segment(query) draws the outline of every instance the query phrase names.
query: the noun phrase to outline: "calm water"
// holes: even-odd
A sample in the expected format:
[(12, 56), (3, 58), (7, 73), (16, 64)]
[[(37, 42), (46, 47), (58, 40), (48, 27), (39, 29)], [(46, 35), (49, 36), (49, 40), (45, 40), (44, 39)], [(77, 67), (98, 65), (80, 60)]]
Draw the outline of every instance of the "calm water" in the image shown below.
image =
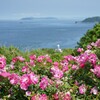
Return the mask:
[(20, 48), (20, 49), (24, 50), (29, 49), (46, 48), (56, 48), (58, 43), (59, 45), (60, 43), (61, 48), (72, 48), (76, 46), (78, 41), (79, 41), (81, 37), (85, 34), (87, 30), (92, 28), (94, 24), (76, 23), (78, 24), (73, 23), (76, 21), (59, 20), (47, 21), (48, 20), (44, 21), (39, 20), (37, 21), (23, 21), (19, 20), (21, 21), (0, 21), (0, 46), (2, 45), (9, 46), (13, 45)]

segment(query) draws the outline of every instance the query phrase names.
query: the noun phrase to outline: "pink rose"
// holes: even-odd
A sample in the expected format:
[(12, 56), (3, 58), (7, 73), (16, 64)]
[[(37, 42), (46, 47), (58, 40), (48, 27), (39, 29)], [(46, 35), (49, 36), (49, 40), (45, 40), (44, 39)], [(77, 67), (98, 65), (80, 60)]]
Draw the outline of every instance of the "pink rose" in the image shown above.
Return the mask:
[(28, 66), (23, 66), (22, 68), (22, 72), (28, 72), (29, 70)]
[(46, 57), (44, 56), (38, 56), (37, 61), (39, 62), (43, 62), (44, 58)]
[(15, 85), (19, 83), (20, 79), (20, 77), (16, 74), (14, 73), (10, 75), (9, 78), (11, 84)]
[(27, 90), (29, 85), (31, 84), (31, 82), (30, 78), (28, 74), (25, 74), (21, 77), (20, 82), (20, 88), (24, 90)]
[(66, 55), (68, 56), (64, 56), (64, 60), (65, 59), (68, 61), (70, 61), (74, 59), (75, 58), (71, 55)]
[(46, 94), (42, 94), (39, 96), (39, 100), (48, 100), (48, 98)]
[(71, 97), (70, 92), (67, 92), (65, 95), (63, 100), (71, 100)]
[(96, 86), (92, 88), (90, 92), (90, 93), (94, 93), (92, 94), (96, 95), (98, 94), (98, 90)]
[(31, 97), (31, 100), (39, 100), (39, 96), (37, 95), (35, 95)]
[(100, 48), (100, 39), (98, 39), (95, 43), (96, 47)]
[(25, 60), (26, 59), (21, 56), (18, 56), (17, 58), (20, 62), (24, 62)]
[(52, 67), (50, 71), (53, 75), (55, 77), (53, 78), (58, 78), (59, 79), (63, 77), (63, 71), (62, 71), (57, 67)]
[(31, 94), (31, 92), (30, 91), (26, 91), (26, 96), (30, 96)]
[(29, 76), (32, 84), (37, 84), (39, 80), (39, 77), (33, 73), (30, 73)]
[(54, 100), (59, 100), (59, 96), (58, 93), (55, 93), (53, 96)]
[(41, 80), (40, 85), (40, 87), (43, 91), (48, 85), (48, 78), (47, 77), (43, 77)]
[(72, 70), (78, 70), (79, 68), (79, 66), (77, 65), (72, 65)]
[(69, 70), (68, 66), (66, 65), (67, 66), (63, 66), (62, 71), (65, 72)]
[(30, 57), (30, 60), (36, 60), (36, 55), (30, 55), (29, 59)]
[(77, 52), (81, 53), (83, 50), (83, 48), (79, 48), (78, 47)]
[(92, 49), (92, 46), (91, 45), (87, 45), (87, 49), (90, 49), (88, 50)]
[(4, 69), (4, 68), (6, 65), (6, 59), (4, 57), (0, 57), (0, 69)]
[(11, 63), (14, 64), (18, 61), (17, 57), (15, 57), (13, 58)]
[(31, 61), (29, 62), (30, 66), (35, 66), (35, 62), (33, 60), (29, 60)]
[(59, 66), (59, 63), (58, 62), (54, 62), (53, 65), (55, 66)]
[(40, 95), (36, 95), (32, 96), (31, 100), (48, 100), (48, 98), (46, 94), (42, 94)]
[(100, 78), (100, 65), (97, 65), (93, 68), (95, 69), (90, 69), (91, 73), (92, 71), (96, 76)]
[(79, 93), (81, 94), (85, 94), (86, 90), (86, 87), (83, 83), (79, 88)]
[(0, 76), (7, 78), (6, 77), (8, 78), (10, 75), (10, 73), (5, 71), (1, 72), (0, 71)]

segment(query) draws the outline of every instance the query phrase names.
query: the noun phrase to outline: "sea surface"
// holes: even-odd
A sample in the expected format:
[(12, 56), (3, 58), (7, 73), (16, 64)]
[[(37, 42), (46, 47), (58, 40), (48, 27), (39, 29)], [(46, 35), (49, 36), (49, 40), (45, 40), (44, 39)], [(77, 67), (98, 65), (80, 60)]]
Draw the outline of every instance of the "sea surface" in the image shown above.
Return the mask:
[(27, 50), (43, 48), (57, 48), (57, 44), (61, 45), (60, 46), (60, 48), (74, 48), (77, 44), (77, 43), (80, 39), (87, 31), (87, 30), (91, 29), (94, 25), (94, 23), (75, 23), (75, 21), (73, 20), (33, 20), (31, 21), (19, 20), (17, 21), (0, 21), (0, 46), (13, 46), (17, 47), (22, 50)]

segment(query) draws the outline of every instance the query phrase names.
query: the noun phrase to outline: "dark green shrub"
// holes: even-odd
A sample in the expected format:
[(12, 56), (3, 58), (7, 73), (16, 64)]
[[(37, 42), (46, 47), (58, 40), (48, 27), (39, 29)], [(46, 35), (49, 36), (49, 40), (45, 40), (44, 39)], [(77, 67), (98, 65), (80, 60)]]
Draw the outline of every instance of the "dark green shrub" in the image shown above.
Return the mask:
[(89, 43), (90, 44), (92, 42), (96, 42), (96, 40), (100, 38), (100, 24), (96, 24), (93, 28), (93, 29), (88, 30), (86, 34), (82, 37), (78, 43), (77, 42), (78, 46), (76, 47), (80, 47), (85, 49)]

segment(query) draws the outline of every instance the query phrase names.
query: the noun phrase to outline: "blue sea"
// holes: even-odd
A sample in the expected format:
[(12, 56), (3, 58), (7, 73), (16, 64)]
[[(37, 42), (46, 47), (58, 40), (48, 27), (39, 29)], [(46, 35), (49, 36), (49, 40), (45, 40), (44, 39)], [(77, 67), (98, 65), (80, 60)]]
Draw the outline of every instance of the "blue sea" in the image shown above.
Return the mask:
[(28, 21), (22, 20), (18, 20), (16, 21), (0, 21), (0, 46), (13, 46), (17, 47), (22, 50), (27, 50), (43, 48), (57, 48), (57, 44), (59, 44), (61, 48), (74, 48), (77, 44), (77, 43), (80, 39), (87, 31), (87, 30), (91, 29), (94, 25), (94, 23), (75, 23), (75, 21), (73, 20), (36, 20)]

